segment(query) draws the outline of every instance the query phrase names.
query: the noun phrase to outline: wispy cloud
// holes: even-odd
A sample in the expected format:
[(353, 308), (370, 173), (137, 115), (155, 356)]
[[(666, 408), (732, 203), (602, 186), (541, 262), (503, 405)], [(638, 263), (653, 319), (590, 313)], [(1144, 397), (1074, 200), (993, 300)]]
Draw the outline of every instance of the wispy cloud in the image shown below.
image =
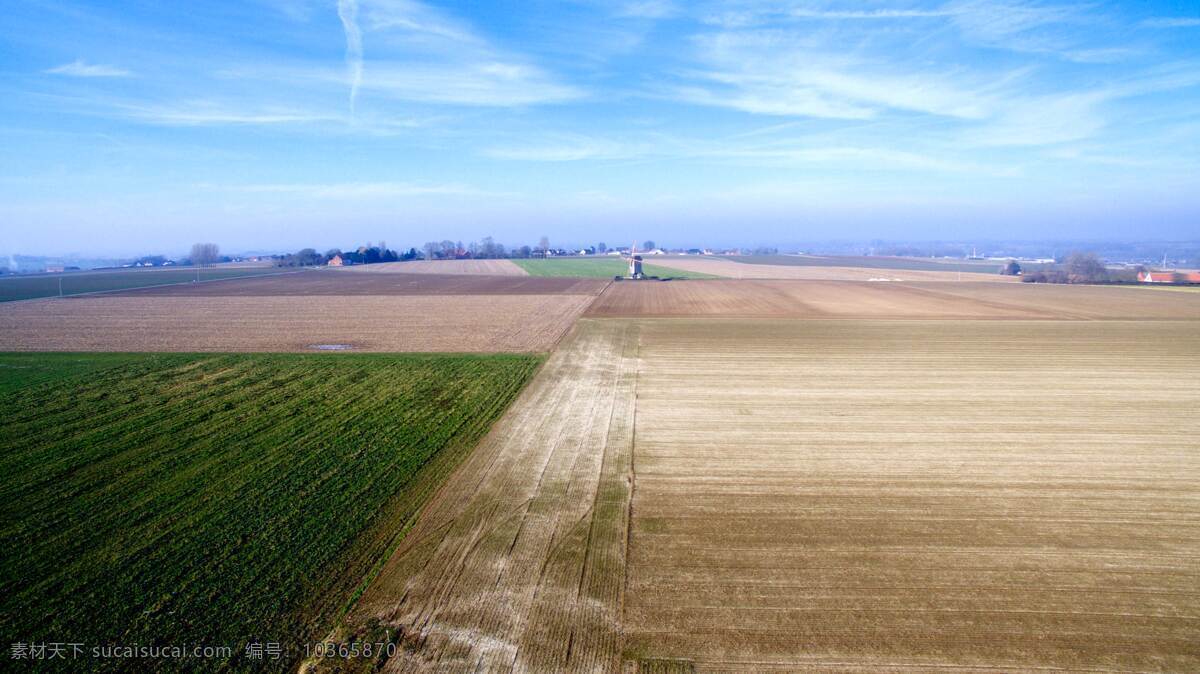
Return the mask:
[(311, 111), (293, 108), (270, 106), (256, 107), (241, 105), (230, 105), (209, 101), (186, 101), (178, 103), (147, 104), (113, 103), (110, 107), (124, 117), (152, 124), (170, 126), (266, 125), (305, 124), (334, 121), (339, 118)]
[(363, 58), (362, 35), (357, 21), (358, 15), (358, 5), (357, 0), (338, 0), (338, 15), (342, 23), (346, 41), (346, 50), (345, 54), (350, 82), (350, 92), (349, 96), (351, 115), (355, 111), (357, 100), (358, 91), (362, 81), (363, 71)]
[(846, 9), (831, 7), (796, 6), (792, 3), (750, 3), (723, 7), (717, 11), (700, 16), (703, 22), (728, 28), (743, 28), (791, 20), (844, 21), (873, 21), (942, 18), (954, 15), (959, 10), (946, 6), (931, 8), (894, 8), (864, 9), (857, 7)]
[[(31, 34), (12, 49), (31, 74), (5, 82), (6, 95), (19, 97), (3, 127), (24, 189), (6, 177), (5, 204), (56, 195), (55, 204), (72, 202), (60, 184), (82, 193), (111, 193), (140, 217), (166, 221), (133, 192), (197, 219), (235, 221), (229, 213), (277, 214), (290, 228), (298, 213), (319, 222), (393, 221), (389, 214), (453, 213), (465, 230), (481, 222), (528, 222), (532, 213), (554, 220), (557, 206), (578, 208), (576, 221), (634, 220), (645, 203), (663, 204), (661, 213), (705, 210), (711, 196), (761, 183), (784, 185), (777, 196), (731, 198), (729, 212), (752, 224), (758, 208), (788, 222), (809, 201), (879, 219), (870, 195), (936, 194), (963, 201), (1033, 195), (1053, 204), (1059, 192), (1091, 190), (1104, 205), (1115, 202), (1113, 184), (1195, 187), (1200, 51), (1190, 38), (1200, 21), (1186, 10), (1080, 0), (583, 0), (539, 5), (537, 12), (505, 12), (506, 4), (420, 0), (258, 0), (184, 24), (147, 9), (90, 6), (86, 17), (59, 15), (62, 30), (47, 35), (44, 2), (14, 15), (14, 30)], [(60, 132), (101, 131), (130, 146), (74, 139), (13, 132), (26, 126)], [(349, 170), (330, 170), (336, 154), (354, 157)], [(970, 210), (949, 209), (945, 223), (971, 219)]]
[(891, 9), (846, 11), (830, 10), (794, 9), (786, 13), (794, 18), (807, 18), (841, 20), (899, 19), (906, 18), (932, 18), (949, 16), (953, 14), (953, 10), (943, 9), (922, 10), (918, 9)]
[(485, 107), (505, 107), (560, 103), (577, 99), (585, 94), (574, 86), (559, 83), (539, 68), (528, 65), (497, 61), (431, 65), (416, 65), (400, 62), (374, 62), (362, 84), (363, 88), (397, 99), (427, 103)]
[(632, 144), (578, 135), (561, 135), (535, 144), (498, 146), (485, 149), (482, 154), (490, 158), (504, 160), (540, 162), (566, 162), (590, 160), (606, 160), (625, 159), (645, 154), (647, 147), (643, 144)]
[(115, 66), (99, 64), (90, 64), (83, 60), (77, 60), (44, 71), (49, 74), (88, 78), (114, 78), (127, 77), (133, 74), (128, 70)]
[(1154, 28), (1177, 28), (1200, 27), (1200, 17), (1156, 17), (1147, 19), (1141, 22), (1142, 26)]
[(688, 73), (693, 82), (674, 88), (676, 96), (692, 103), (722, 106), (759, 114), (805, 116), (841, 119), (870, 119), (885, 109), (905, 110), (966, 119), (985, 117), (986, 90), (991, 84), (984, 82), (976, 84), (931, 72), (891, 71), (861, 58), (831, 53), (823, 44), (808, 44), (795, 33), (775, 31), (739, 31), (703, 36), (697, 39), (698, 53), (710, 68)]
[(1148, 70), (1127, 79), (1081, 90), (1039, 95), (1011, 95), (1001, 100), (995, 113), (984, 125), (964, 133), (960, 141), (965, 145), (1000, 146), (1034, 146), (1058, 144), (1086, 139), (1097, 135), (1110, 123), (1106, 105), (1119, 100), (1200, 86), (1200, 64), (1185, 62), (1168, 67)]
[(888, 140), (877, 141), (841, 139), (835, 134), (829, 137), (785, 138), (756, 142), (743, 135), (722, 139), (713, 139), (657, 133), (622, 139), (556, 133), (546, 141), (493, 147), (483, 151), (483, 155), (493, 159), (532, 162), (621, 161), (628, 160), (703, 161), (717, 164), (779, 169), (801, 169), (831, 167), (856, 171), (896, 171), (972, 173), (994, 175), (1012, 175), (1014, 170), (1005, 166), (993, 166), (956, 157), (946, 148), (924, 150), (903, 148)]
[(719, 156), (750, 161), (759, 164), (800, 167), (806, 165), (839, 165), (858, 171), (885, 171), (908, 170), (957, 173), (971, 172), (998, 175), (1014, 175), (1014, 170), (938, 156), (933, 154), (873, 146), (820, 146), (816, 147), (796, 147), (729, 149), (714, 153)]
[(385, 182), (301, 183), (288, 183), (233, 185), (199, 184), (200, 189), (253, 194), (282, 194), (315, 199), (360, 199), (435, 196), (503, 196), (507, 193), (491, 192), (460, 184), (421, 184), (406, 182)]
[(1092, 137), (1105, 127), (1106, 119), (1100, 108), (1101, 104), (1111, 99), (1111, 93), (1104, 91), (1014, 98), (1009, 100), (984, 124), (965, 130), (961, 133), (961, 143), (971, 146), (1041, 146), (1076, 141)]
[(479, 44), (483, 42), (467, 24), (432, 7), (413, 0), (364, 0), (365, 25), (369, 31), (380, 31), (399, 30), (408, 33), (408, 37), (418, 37), (417, 42), (428, 46), (431, 41), (437, 39), (460, 44)]
[[(435, 104), (507, 107), (563, 102), (581, 97), (583, 93), (576, 87), (559, 82), (542, 68), (519, 56), (498, 48), (463, 22), (439, 10), (414, 0), (339, 0), (339, 13), (345, 29), (351, 84), (351, 105), (360, 90), (367, 90), (389, 98)], [(373, 43), (371, 63), (364, 68), (362, 43), (364, 34), (379, 36)]]
[(617, 11), (617, 16), (633, 18), (660, 19), (671, 17), (679, 13), (679, 7), (669, 0), (634, 0), (623, 4)]
[(1078, 63), (1100, 64), (1117, 63), (1136, 56), (1143, 52), (1139, 49), (1124, 47), (1115, 47), (1111, 48), (1077, 49), (1063, 51), (1061, 55), (1066, 60)]
[(1039, 54), (1056, 54), (1069, 58), (1073, 52), (1079, 50), (1083, 32), (1066, 28), (1085, 26), (1098, 20), (1096, 15), (1080, 5), (1035, 3), (1022, 0), (955, 0), (946, 7), (952, 14), (952, 21), (967, 42), (997, 49)]

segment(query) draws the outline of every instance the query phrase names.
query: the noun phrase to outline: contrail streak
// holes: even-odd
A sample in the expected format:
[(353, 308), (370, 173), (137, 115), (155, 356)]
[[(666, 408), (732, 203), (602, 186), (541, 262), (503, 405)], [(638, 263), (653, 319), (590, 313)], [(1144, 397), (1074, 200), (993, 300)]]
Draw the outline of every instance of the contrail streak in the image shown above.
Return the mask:
[(352, 116), (355, 111), (357, 95), (362, 80), (363, 58), (361, 31), (357, 22), (358, 10), (357, 0), (338, 0), (338, 14), (343, 25), (346, 38), (346, 59), (350, 81), (350, 106)]

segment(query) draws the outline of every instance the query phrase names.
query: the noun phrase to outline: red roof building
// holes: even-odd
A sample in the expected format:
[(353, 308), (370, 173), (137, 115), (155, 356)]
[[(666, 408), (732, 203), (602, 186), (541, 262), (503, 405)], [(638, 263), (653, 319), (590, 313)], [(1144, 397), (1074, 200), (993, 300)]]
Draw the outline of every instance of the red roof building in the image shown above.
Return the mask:
[(1147, 271), (1139, 272), (1138, 277), (1139, 282), (1150, 283), (1200, 283), (1200, 272)]

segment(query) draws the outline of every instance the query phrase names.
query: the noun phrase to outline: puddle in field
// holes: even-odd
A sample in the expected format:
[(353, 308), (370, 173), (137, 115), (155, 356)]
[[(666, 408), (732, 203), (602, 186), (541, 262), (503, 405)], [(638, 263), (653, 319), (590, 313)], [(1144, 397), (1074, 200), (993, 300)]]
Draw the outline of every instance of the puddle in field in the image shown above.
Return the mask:
[(353, 346), (349, 344), (314, 344), (307, 347), (315, 350), (334, 351), (353, 350)]

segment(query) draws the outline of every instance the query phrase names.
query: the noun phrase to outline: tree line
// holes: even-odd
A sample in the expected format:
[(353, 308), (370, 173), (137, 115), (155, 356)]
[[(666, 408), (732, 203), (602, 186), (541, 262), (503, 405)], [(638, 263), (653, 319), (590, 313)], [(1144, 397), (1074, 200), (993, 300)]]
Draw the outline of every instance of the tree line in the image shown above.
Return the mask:
[(286, 267), (319, 266), (327, 264), (335, 258), (340, 258), (344, 263), (355, 264), (371, 264), (385, 262), (407, 261), (421, 258), (420, 254), (414, 247), (402, 253), (387, 247), (386, 243), (374, 244), (369, 243), (356, 249), (347, 251), (337, 248), (330, 249), (322, 253), (312, 248), (305, 248), (295, 253), (275, 257), (275, 266)]
[[(543, 235), (536, 246), (525, 245), (510, 248), (488, 236), (477, 242), (469, 242), (446, 240), (426, 242), (419, 250), (413, 246), (403, 253), (388, 248), (385, 243), (373, 244), (369, 243), (354, 250), (331, 249), (322, 254), (311, 247), (289, 254), (274, 256), (276, 266), (286, 267), (318, 266), (327, 264), (336, 257), (340, 257), (343, 263), (362, 264), (416, 260), (427, 260), (535, 258), (566, 254), (571, 251), (551, 248), (549, 238)], [(602, 242), (584, 249), (590, 254), (605, 253), (610, 249)], [(653, 242), (647, 241), (645, 247), (654, 248)]]
[(1072, 252), (1065, 259), (1061, 268), (1026, 272), (1022, 276), (1022, 281), (1029, 283), (1053, 283), (1062, 284), (1095, 283), (1124, 283), (1136, 281), (1136, 276), (1139, 271), (1144, 271), (1143, 266), (1135, 269), (1117, 270), (1109, 269), (1095, 252)]

